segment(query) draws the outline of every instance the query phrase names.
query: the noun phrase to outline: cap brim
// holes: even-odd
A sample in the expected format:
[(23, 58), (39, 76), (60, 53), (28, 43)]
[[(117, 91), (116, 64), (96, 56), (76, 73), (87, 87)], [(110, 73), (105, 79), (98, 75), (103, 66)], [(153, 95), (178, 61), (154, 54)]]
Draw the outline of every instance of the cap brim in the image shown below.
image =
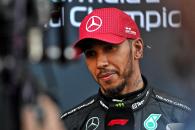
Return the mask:
[[(90, 40), (96, 40), (106, 42), (109, 44), (116, 44), (114, 45), (121, 44), (124, 40), (125, 42), (126, 38), (119, 36), (111, 34), (96, 34), (96, 35), (84, 37), (78, 40), (73, 46), (75, 49), (79, 51), (78, 54), (81, 54), (82, 52), (82, 51), (78, 49), (81, 49), (81, 45), (82, 46), (86, 43), (88, 43), (85, 41)], [(91, 44), (93, 44), (92, 42)]]

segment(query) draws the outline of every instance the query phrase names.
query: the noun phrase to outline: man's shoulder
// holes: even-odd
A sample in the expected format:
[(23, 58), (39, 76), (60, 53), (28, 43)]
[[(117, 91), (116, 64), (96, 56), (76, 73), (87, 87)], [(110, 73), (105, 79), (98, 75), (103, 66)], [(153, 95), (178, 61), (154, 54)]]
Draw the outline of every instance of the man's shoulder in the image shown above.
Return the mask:
[(62, 114), (61, 119), (64, 119), (69, 116), (77, 113), (83, 110), (88, 108), (94, 104), (96, 103), (94, 102), (96, 102), (98, 98), (98, 94), (94, 94), (96, 95), (91, 96), (78, 105), (68, 110)]
[(187, 111), (191, 111), (191, 107), (183, 100), (177, 97), (169, 95), (169, 94), (161, 90), (157, 89), (153, 89), (153, 95), (155, 99), (156, 100), (165, 104), (173, 106), (173, 107)]

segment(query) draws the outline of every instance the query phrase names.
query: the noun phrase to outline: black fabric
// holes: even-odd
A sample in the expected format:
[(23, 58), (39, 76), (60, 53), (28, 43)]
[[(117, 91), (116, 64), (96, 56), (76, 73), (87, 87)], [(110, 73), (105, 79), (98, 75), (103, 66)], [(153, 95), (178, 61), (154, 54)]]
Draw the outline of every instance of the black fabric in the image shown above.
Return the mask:
[(146, 81), (144, 81), (145, 87), (137, 92), (128, 94), (117, 99), (110, 98), (105, 96), (101, 94), (98, 94), (90, 98), (75, 108), (66, 112), (62, 116), (64, 122), (68, 130), (119, 130), (117, 129), (124, 130), (146, 130), (147, 125), (146, 124), (147, 119), (152, 118), (153, 115), (156, 115), (160, 118), (154, 119), (155, 121), (156, 130), (166, 130), (166, 125), (173, 123), (183, 123), (189, 114), (190, 108), (178, 99), (168, 95), (161, 91), (155, 89), (148, 85)]
[[(144, 91), (146, 87), (144, 85), (144, 87), (134, 92), (119, 96), (113, 98), (118, 99), (120, 100), (121, 99), (126, 99), (126, 100), (135, 98), (136, 96)], [(103, 99), (104, 97), (104, 100), (108, 101), (112, 101), (113, 97), (109, 97), (108, 95), (101, 94), (103, 93), (99, 90), (99, 94)]]

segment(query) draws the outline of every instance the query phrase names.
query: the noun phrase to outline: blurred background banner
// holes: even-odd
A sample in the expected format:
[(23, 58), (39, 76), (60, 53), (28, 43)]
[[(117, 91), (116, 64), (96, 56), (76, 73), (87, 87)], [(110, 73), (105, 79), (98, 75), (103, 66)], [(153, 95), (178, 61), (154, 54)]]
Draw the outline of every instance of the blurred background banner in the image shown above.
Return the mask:
[[(135, 19), (143, 33), (143, 34), (163, 29), (179, 29), (181, 26), (181, 2), (179, 2), (175, 0), (171, 1), (149, 0), (66, 0), (51, 0), (51, 1), (55, 7), (58, 6), (58, 8), (55, 8), (52, 12), (53, 17), (51, 17), (49, 21), (45, 26), (54, 29), (62, 27), (66, 29), (65, 33), (66, 43), (70, 44), (74, 42), (78, 37), (78, 32), (77, 28), (78, 28), (82, 19), (95, 8), (108, 7), (115, 7), (119, 8), (123, 10), (129, 15)], [(60, 6), (59, 5), (60, 3), (64, 3)]]
[(0, 102), (0, 114), (2, 115), (0, 118), (0, 127), (1, 130), (15, 130), (20, 129), (19, 122), (21, 106), (28, 104), (38, 105), (36, 99), (38, 95), (45, 93), (55, 101), (62, 112), (74, 106), (98, 91), (98, 86), (92, 78), (85, 65), (83, 56), (79, 57), (75, 57), (75, 51), (71, 46), (78, 38), (78, 28), (82, 19), (95, 8), (106, 7), (116, 7), (124, 11), (136, 21), (141, 31), (141, 35), (146, 45), (151, 46), (145, 49), (144, 57), (141, 62), (142, 73), (147, 77), (149, 81), (154, 87), (159, 88), (171, 94), (189, 101), (193, 97), (195, 85), (194, 77), (195, 75), (195, 23), (195, 2), (190, 0), (108, 0), (16, 0), (1, 0), (0, 3)]

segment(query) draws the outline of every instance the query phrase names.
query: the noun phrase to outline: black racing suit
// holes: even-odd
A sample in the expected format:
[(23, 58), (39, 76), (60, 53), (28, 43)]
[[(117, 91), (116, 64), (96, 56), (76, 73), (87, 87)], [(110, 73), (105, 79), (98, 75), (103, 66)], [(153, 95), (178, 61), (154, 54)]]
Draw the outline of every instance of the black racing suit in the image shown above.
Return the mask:
[[(164, 93), (151, 87), (151, 86), (147, 84), (146, 80), (144, 78), (145, 85), (143, 89), (117, 98), (118, 99), (114, 99), (104, 96), (99, 90), (99, 93), (89, 98), (82, 103), (78, 106), (72, 109), (65, 113), (61, 117), (65, 124), (68, 130), (103, 130), (109, 127), (114, 127), (123, 128), (128, 122), (133, 123), (134, 130), (166, 130), (166, 127), (172, 123), (183, 123), (185, 119), (191, 110), (188, 106), (184, 105), (179, 99), (171, 97)], [(121, 115), (115, 119), (110, 119), (110, 121), (106, 120), (108, 113), (113, 113), (108, 111), (114, 108), (116, 111), (125, 110), (131, 110), (129, 111), (123, 111), (127, 113), (133, 113), (128, 116), (134, 116), (126, 120), (125, 113), (124, 116), (125, 118), (121, 117)]]

